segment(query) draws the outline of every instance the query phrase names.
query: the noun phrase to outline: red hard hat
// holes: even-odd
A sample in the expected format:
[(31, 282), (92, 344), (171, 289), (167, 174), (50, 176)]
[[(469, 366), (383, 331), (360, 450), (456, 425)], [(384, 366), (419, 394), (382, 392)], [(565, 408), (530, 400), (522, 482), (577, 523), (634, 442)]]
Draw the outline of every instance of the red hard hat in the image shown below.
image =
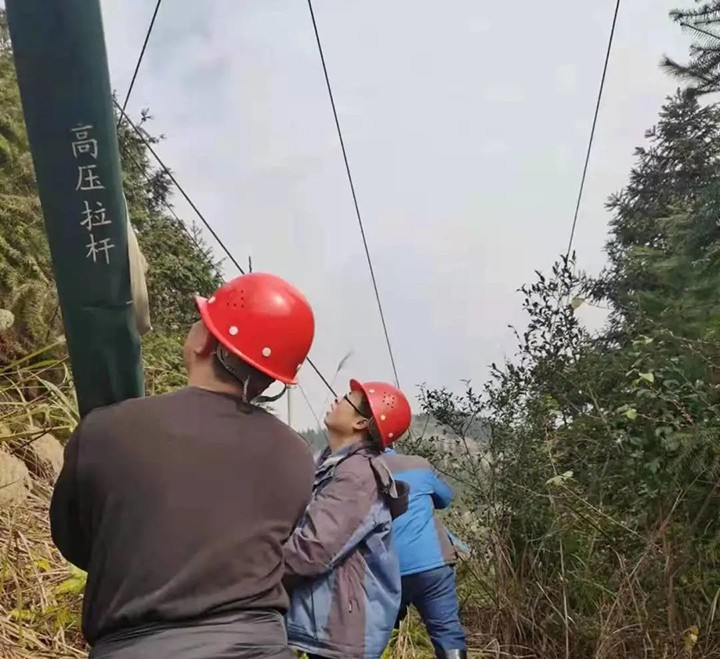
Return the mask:
[(311, 307), (301, 292), (280, 277), (263, 273), (250, 273), (236, 278), (226, 283), (209, 298), (196, 297), (196, 303), (204, 324), (217, 340), (234, 355), (271, 377), (286, 384), (295, 384), (297, 373), (309, 353), (314, 336), (314, 317)]
[(356, 380), (350, 380), (350, 391), (361, 391), (367, 399), (372, 415), (380, 437), (383, 449), (387, 447), (402, 436), (409, 428), (411, 421), (411, 410), (408, 400), (400, 390), (391, 384), (382, 382), (371, 382), (361, 383)]

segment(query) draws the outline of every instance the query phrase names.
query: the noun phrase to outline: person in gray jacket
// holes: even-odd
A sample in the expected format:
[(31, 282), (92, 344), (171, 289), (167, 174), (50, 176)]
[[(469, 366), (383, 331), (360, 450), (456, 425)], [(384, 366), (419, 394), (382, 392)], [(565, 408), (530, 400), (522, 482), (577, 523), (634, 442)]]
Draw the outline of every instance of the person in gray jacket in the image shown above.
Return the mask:
[(409, 403), (403, 394), (392, 385), (376, 382), (362, 384), (354, 380), (350, 384), (350, 393), (335, 401), (326, 417), (329, 447), (318, 459), (312, 499), (302, 520), (285, 545), (285, 585), (291, 593), (291, 602), (286, 621), (289, 644), (314, 658), (343, 659), (379, 659), (389, 640), (401, 603), (401, 580), (398, 561), (391, 543), (392, 520), (407, 509), (407, 485), (393, 478), (379, 453), (408, 430), (411, 416)]

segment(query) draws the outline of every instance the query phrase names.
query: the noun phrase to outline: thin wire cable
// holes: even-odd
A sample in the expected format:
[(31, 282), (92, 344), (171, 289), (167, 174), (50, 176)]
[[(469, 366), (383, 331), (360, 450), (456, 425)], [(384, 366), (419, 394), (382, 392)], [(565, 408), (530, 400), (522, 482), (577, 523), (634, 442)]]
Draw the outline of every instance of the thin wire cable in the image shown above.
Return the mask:
[[(200, 243), (197, 238), (180, 218), (174, 209), (166, 199), (162, 197), (161, 201), (179, 225), (193, 242), (198, 250), (205, 255), (207, 248)], [(140, 164), (133, 154), (128, 149), (123, 147), (122, 149), (123, 155), (127, 157), (135, 166), (138, 172), (149, 182), (151, 182), (151, 178)], [(318, 416), (314, 410), (306, 393), (301, 384), (297, 385), (311, 413), (318, 425), (321, 425)], [(250, 260), (249, 271), (252, 272), (251, 262)]]
[(143, 143), (164, 172), (172, 182), (217, 242), (221, 247), (225, 253), (241, 274), (245, 274), (245, 271), (235, 258), (191, 199), (182, 187), (169, 169), (155, 151), (143, 131), (136, 125), (132, 121), (116, 100), (114, 100), (115, 105), (121, 114), (121, 118), (125, 119), (133, 130), (140, 138)]
[(303, 385), (297, 385), (303, 397), (315, 420), (318, 427), (321, 427), (321, 423), (318, 415), (315, 411), (311, 403), (307, 394), (302, 386)]
[[(155, 151), (143, 131), (137, 126), (132, 121), (116, 100), (114, 100), (115, 105), (121, 114), (121, 118), (124, 118), (159, 165), (191, 207), (220, 246), (223, 251), (241, 274), (246, 274), (244, 270), (201, 212), (180, 185), (169, 169)], [(337, 397), (335, 390), (311, 359), (308, 357), (306, 361), (323, 383), (334, 396)]]
[[(143, 45), (136, 64), (132, 78), (122, 106), (122, 112), (125, 112), (137, 78), (148, 44), (162, 0), (157, 0), (155, 8), (145, 37)], [(119, 121), (123, 120), (121, 115), (121, 117)]]
[(312, 0), (308, 0), (308, 6), (328, 92), (346, 171), (367, 260), (384, 333), (396, 385), (399, 387), (399, 380), (398, 373), (379, 292), (378, 286), (366, 237), (364, 227), (351, 172), (347, 153), (343, 137), (327, 67), (313, 7)]
[[(165, 198), (161, 198), (161, 201), (168, 211), (187, 235), (193, 242), (197, 248), (199, 250), (204, 254), (208, 252), (208, 248), (203, 246), (181, 218), (177, 214), (173, 207)], [(122, 155), (130, 160), (137, 170), (150, 184), (151, 178), (143, 168), (133, 154), (126, 148), (121, 146)]]
[(579, 190), (566, 254), (566, 258), (570, 256), (580, 209), (594, 138), (607, 72), (612, 49), (619, 10), (621, 0), (617, 0), (613, 17), (601, 79), (594, 114)]

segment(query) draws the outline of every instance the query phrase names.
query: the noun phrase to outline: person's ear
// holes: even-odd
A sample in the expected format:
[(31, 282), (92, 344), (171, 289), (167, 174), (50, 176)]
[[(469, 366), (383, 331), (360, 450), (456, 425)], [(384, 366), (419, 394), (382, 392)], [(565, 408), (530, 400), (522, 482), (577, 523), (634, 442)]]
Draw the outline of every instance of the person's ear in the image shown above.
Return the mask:
[(355, 431), (369, 430), (369, 419), (360, 418), (353, 423), (353, 427)]
[(192, 328), (188, 340), (192, 351), (196, 356), (206, 358), (213, 354), (217, 345), (217, 341), (202, 321), (198, 321)]

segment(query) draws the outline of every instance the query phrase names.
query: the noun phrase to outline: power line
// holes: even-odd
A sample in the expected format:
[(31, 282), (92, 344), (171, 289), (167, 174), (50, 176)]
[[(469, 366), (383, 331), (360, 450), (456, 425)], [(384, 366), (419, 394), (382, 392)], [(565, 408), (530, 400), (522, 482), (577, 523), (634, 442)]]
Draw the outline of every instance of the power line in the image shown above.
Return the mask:
[[(126, 109), (138, 75), (139, 70), (145, 54), (146, 50), (162, 0), (158, 0), (155, 7), (143, 44), (134, 71), (125, 99), (122, 106), (122, 112), (124, 113)], [(122, 114), (120, 119), (122, 121)]]
[(599, 112), (604, 87), (610, 58), (621, 0), (617, 0), (613, 17), (602, 74), (594, 114), (579, 190), (567, 249), (566, 256), (570, 255), (574, 238), (581, 203), (589, 164)]
[[(193, 242), (198, 250), (204, 253), (208, 250), (202, 245), (194, 234), (190, 230), (177, 214), (171, 204), (163, 197), (161, 197), (161, 201), (168, 211), (187, 235)], [(151, 178), (129, 149), (121, 146), (122, 153), (126, 157), (134, 164), (138, 172), (151, 184)]]
[[(179, 225), (193, 242), (200, 252), (205, 253), (206, 250), (177, 214), (175, 210), (165, 198), (160, 198), (166, 208)], [(126, 148), (122, 148), (123, 154), (130, 159), (137, 169), (145, 178), (149, 182), (151, 181), (150, 177), (132, 153)], [(319, 418), (311, 404), (307, 395), (301, 384), (297, 385), (315, 421), (320, 425)], [(251, 264), (251, 260), (249, 270), (252, 271)]]
[(115, 105), (121, 114), (121, 118), (125, 119), (129, 125), (138, 136), (164, 172), (172, 182), (220, 246), (236, 268), (244, 275), (245, 271), (219, 237), (207, 220), (187, 194), (169, 169), (155, 151), (144, 133), (128, 116), (115, 99), (114, 101)]
[(315, 411), (311, 403), (307, 394), (301, 385), (299, 389), (303, 397), (315, 420), (318, 427), (321, 427), (321, 423), (319, 417)]
[[(121, 114), (121, 119), (125, 119), (129, 125), (137, 135), (156, 161), (162, 170), (169, 178), (215, 239), (229, 259), (241, 274), (246, 274), (245, 270), (243, 269), (227, 247), (214, 230), (210, 224), (191, 199), (153, 148), (144, 132), (136, 125), (132, 121), (116, 100), (114, 100), (115, 105)], [(337, 395), (333, 387), (323, 375), (313, 361), (308, 357), (306, 361), (328, 389), (335, 397)]]
[(308, 0), (308, 5), (328, 92), (346, 171), (367, 260), (387, 346), (396, 384), (399, 388), (399, 378), (382, 304), (363, 224), (349, 162), (336, 107), (323, 49), (312, 4), (312, 0)]

